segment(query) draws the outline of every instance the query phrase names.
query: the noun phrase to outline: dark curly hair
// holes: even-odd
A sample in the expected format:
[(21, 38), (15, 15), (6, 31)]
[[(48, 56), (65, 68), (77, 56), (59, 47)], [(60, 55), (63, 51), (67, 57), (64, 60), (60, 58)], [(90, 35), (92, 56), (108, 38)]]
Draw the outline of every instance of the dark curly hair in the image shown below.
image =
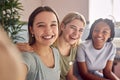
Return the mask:
[(112, 41), (115, 35), (115, 29), (114, 28), (115, 26), (113, 21), (109, 19), (104, 19), (100, 18), (96, 20), (92, 25), (88, 36), (86, 40), (88, 40), (92, 39), (93, 28), (94, 29), (97, 23), (98, 24), (100, 22), (104, 22), (108, 25), (109, 25), (110, 30), (111, 28), (111, 33), (110, 38), (106, 41), (108, 42)]

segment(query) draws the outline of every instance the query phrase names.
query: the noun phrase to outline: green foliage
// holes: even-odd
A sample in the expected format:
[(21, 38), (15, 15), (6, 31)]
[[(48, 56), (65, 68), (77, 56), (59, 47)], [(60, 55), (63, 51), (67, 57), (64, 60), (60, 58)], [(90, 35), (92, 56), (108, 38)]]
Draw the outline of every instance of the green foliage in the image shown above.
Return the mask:
[(23, 11), (22, 7), (23, 9), (23, 7), (21, 3), (20, 4), (19, 0), (0, 0), (0, 23), (3, 27), (7, 33), (13, 41), (14, 42), (16, 42), (17, 40), (21, 40), (25, 39), (21, 37), (18, 35), (18, 33), (26, 30), (22, 29), (22, 27), (25, 23), (20, 21), (20, 17), (21, 13), (20, 15), (19, 11)]

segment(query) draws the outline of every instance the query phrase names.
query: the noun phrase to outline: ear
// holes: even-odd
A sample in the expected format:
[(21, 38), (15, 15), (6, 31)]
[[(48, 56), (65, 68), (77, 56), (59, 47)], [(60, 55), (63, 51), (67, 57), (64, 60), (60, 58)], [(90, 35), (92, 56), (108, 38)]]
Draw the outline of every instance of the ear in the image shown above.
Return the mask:
[(60, 28), (60, 29), (62, 32), (65, 28), (65, 24), (63, 23), (61, 23)]
[(33, 26), (32, 28), (30, 25), (29, 30), (30, 28), (30, 33), (33, 34), (34, 34)]
[(111, 38), (111, 35), (108, 37)]

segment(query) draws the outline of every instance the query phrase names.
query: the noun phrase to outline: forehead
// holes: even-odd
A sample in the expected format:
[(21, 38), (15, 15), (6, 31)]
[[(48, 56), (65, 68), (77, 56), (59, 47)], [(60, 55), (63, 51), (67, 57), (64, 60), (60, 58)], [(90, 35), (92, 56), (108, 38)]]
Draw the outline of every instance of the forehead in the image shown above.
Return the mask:
[(84, 27), (84, 24), (81, 20), (75, 19), (73, 20), (67, 24), (72, 25), (80, 27)]
[(44, 11), (39, 13), (38, 13), (35, 18), (35, 22), (36, 20), (41, 21), (57, 21), (57, 17), (56, 16), (53, 12)]
[(106, 23), (102, 21), (101, 21), (97, 23), (94, 28), (105, 29), (110, 29), (110, 26)]
[(84, 23), (80, 20), (78, 19), (74, 19), (69, 22), (71, 23)]

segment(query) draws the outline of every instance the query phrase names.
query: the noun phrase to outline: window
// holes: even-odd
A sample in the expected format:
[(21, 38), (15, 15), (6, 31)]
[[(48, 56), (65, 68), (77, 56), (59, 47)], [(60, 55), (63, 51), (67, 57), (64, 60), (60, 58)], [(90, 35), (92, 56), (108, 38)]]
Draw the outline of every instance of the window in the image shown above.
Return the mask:
[(120, 5), (120, 0), (113, 0), (113, 15), (116, 21), (119, 22), (120, 22), (120, 10), (119, 3)]
[(94, 23), (92, 22), (99, 18), (110, 18), (117, 22), (120, 22), (120, 10), (119, 3), (120, 5), (120, 0), (90, 0), (90, 2), (89, 6), (90, 4), (89, 8), (90, 12), (89, 10), (89, 17), (90, 23)]

